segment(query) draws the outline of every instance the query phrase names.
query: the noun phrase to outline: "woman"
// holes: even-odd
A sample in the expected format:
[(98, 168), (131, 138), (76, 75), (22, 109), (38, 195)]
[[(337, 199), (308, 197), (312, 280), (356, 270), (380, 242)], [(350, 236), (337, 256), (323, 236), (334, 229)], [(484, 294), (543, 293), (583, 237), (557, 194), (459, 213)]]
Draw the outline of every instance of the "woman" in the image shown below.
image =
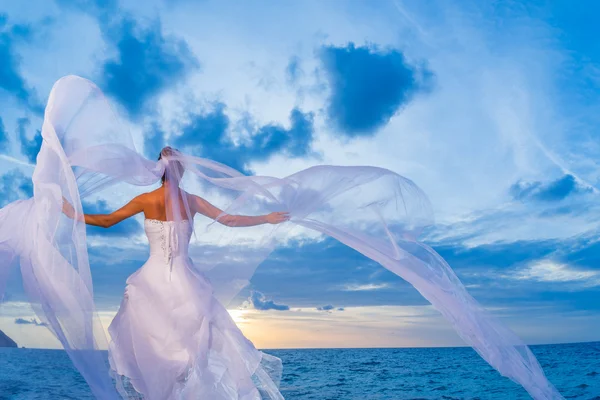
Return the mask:
[[(522, 385), (534, 399), (559, 399), (563, 398), (549, 381), (529, 348), (509, 329), (486, 312), (467, 291), (448, 264), (433, 249), (417, 240), (423, 229), (432, 224), (432, 211), (426, 195), (411, 181), (391, 171), (375, 167), (314, 166), (283, 178), (244, 175), (222, 164), (164, 149), (158, 162), (148, 160), (136, 151), (133, 141), (116, 119), (109, 104), (94, 83), (71, 75), (56, 82), (48, 100), (42, 132), (43, 140), (33, 178), (34, 198), (13, 203), (0, 210), (0, 260), (11, 260), (18, 256), (25, 289), (38, 317), (55, 335), (98, 399), (117, 398), (101, 348), (109, 347), (110, 367), (120, 386), (122, 397), (131, 397), (123, 389), (123, 381), (150, 399), (231, 399), (282, 398), (277, 388), (281, 368), (279, 361), (259, 352), (244, 338), (224, 309), (248, 283), (258, 265), (279, 245), (329, 236), (347, 245), (409, 282), (446, 318), (463, 340), (503, 375)], [(110, 326), (111, 344), (105, 343), (104, 331), (95, 310), (85, 223), (107, 226), (143, 211), (151, 255), (146, 264), (128, 279), (127, 290), (118, 314)], [(163, 180), (162, 187), (139, 197), (120, 210), (107, 216), (83, 215), (81, 200), (117, 183), (148, 186)], [(199, 191), (227, 206), (223, 212), (191, 193)], [(0, 297), (10, 262), (0, 263)], [(228, 226), (246, 226), (235, 230)]]
[[(165, 146), (158, 157), (168, 165), (158, 189), (138, 196), (121, 208), (110, 214), (85, 214), (80, 217), (86, 224), (108, 228), (139, 213), (144, 213), (145, 230), (150, 246), (150, 256), (147, 262), (128, 279), (124, 300), (109, 329), (110, 336), (109, 357), (113, 374), (121, 385), (120, 390), (124, 396), (130, 396), (123, 382), (131, 384), (136, 391), (148, 399), (261, 399), (260, 394), (252, 380), (253, 374), (259, 378), (260, 385), (270, 398), (283, 398), (277, 390), (278, 382), (273, 382), (267, 373), (257, 374), (258, 362), (267, 356), (256, 350), (250, 341), (245, 338), (222, 305), (213, 297), (211, 284), (202, 273), (197, 273), (188, 254), (188, 245), (192, 231), (191, 222), (196, 214), (201, 214), (229, 227), (247, 227), (265, 224), (278, 224), (289, 220), (288, 212), (275, 212), (259, 216), (229, 215), (202, 198), (188, 193), (179, 188), (184, 169), (180, 162), (172, 159), (172, 168), (168, 168), (169, 160), (179, 152)], [(72, 205), (63, 198), (63, 212), (71, 219), (77, 214)], [(179, 210), (179, 215), (174, 217), (173, 210)], [(277, 360), (269, 355), (271, 364)]]

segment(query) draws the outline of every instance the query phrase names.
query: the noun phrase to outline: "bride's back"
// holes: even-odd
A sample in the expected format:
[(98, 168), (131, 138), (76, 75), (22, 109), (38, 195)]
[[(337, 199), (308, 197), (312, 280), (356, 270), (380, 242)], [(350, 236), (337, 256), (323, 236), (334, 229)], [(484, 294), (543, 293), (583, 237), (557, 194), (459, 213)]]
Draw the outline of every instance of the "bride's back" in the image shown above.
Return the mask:
[[(191, 200), (191, 196), (181, 189), (171, 189), (164, 185), (159, 188), (151, 192), (149, 192), (141, 196), (144, 204), (144, 212), (145, 218), (163, 221), (176, 220), (184, 220), (193, 217), (194, 212)], [(173, 210), (178, 210), (179, 214), (179, 218), (173, 216)], [(190, 211), (191, 215), (187, 214), (186, 209)], [(178, 203), (173, 204), (174, 200)]]

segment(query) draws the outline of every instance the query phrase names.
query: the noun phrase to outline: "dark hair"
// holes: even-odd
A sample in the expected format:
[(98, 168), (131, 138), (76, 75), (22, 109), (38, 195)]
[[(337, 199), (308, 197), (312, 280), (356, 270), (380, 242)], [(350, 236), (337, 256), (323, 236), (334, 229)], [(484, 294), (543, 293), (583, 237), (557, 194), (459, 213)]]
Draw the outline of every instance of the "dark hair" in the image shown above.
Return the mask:
[[(161, 178), (161, 182), (163, 185), (166, 179), (166, 168), (165, 171), (162, 176)], [(158, 160), (161, 160), (162, 158), (162, 149), (160, 153), (159, 152)]]
[[(175, 151), (178, 149), (174, 149), (169, 146), (167, 146), (162, 149), (160, 153), (159, 152), (158, 160), (162, 160), (163, 152), (167, 155), (171, 155)], [(174, 161), (170, 161), (175, 164), (174, 165), (179, 171), (180, 175), (183, 175), (184, 169), (184, 168), (181, 162), (177, 160), (172, 160)], [(164, 172), (162, 177), (161, 178), (161, 183), (164, 184), (167, 178), (167, 171), (165, 167), (165, 172)]]

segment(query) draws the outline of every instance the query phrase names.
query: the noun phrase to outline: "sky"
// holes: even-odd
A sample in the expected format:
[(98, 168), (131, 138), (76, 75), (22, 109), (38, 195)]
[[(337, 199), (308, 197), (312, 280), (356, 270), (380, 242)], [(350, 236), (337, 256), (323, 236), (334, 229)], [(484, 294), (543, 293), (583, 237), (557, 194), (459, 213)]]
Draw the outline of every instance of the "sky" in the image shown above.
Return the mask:
[[(175, 0), (32, 0), (28, 2), (1, 2), (0, 12), (0, 206), (32, 194), (31, 176), (39, 146), (44, 106), (53, 83), (63, 75), (76, 74), (92, 80), (107, 94), (142, 152), (153, 160), (165, 144), (176, 146), (192, 154), (224, 162), (244, 172), (281, 177), (317, 164), (372, 165), (388, 168), (415, 181), (430, 197), (437, 221), (421, 238), (447, 260), (469, 291), (485, 307), (531, 344), (600, 340), (600, 233), (599, 229), (600, 145), (598, 141), (600, 86), (600, 29), (593, 17), (600, 6), (594, 1), (479, 2), (475, 1), (263, 1), (243, 2)], [(462, 342), (445, 320), (411, 286), (387, 270), (331, 239), (316, 238), (301, 245), (282, 246), (260, 266), (250, 285), (229, 311), (244, 333), (260, 348), (462, 346)], [(89, 251), (99, 313), (106, 327), (118, 309), (127, 277), (143, 264), (148, 253), (140, 216), (107, 230), (89, 228)], [(0, 308), (0, 328), (25, 347), (58, 347), (58, 343), (35, 317), (18, 290), (19, 276), (16, 270), (11, 289)], [(132, 187), (115, 196), (108, 192), (83, 205), (86, 212), (110, 212), (138, 193)]]

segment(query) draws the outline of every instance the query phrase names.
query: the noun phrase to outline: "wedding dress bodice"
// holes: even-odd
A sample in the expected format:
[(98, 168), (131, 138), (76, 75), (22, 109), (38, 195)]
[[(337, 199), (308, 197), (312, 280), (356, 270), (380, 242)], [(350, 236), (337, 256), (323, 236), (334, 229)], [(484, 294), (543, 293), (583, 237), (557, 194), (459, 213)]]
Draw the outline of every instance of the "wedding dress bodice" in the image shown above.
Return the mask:
[(150, 250), (150, 256), (159, 256), (163, 257), (166, 264), (171, 266), (174, 259), (180, 256), (188, 257), (188, 247), (192, 232), (191, 224), (188, 220), (176, 221), (164, 221), (153, 219), (145, 219), (145, 231), (148, 238)]

